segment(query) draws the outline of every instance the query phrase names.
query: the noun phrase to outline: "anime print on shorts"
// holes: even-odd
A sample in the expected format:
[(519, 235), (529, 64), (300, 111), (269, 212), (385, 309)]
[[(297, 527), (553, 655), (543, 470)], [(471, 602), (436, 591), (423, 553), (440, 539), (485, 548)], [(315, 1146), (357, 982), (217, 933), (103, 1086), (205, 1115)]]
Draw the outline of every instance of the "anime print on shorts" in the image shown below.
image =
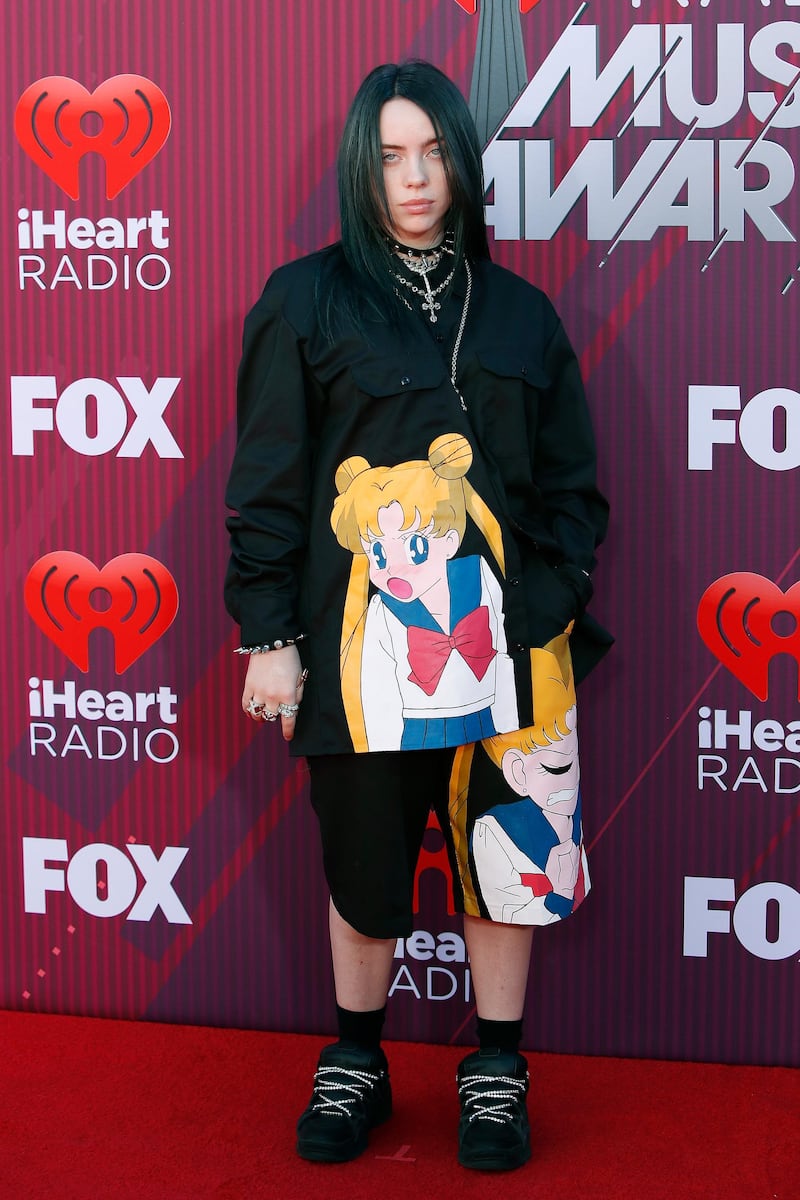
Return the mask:
[(498, 522), (465, 478), (473, 459), (470, 444), (461, 434), (447, 434), (433, 441), (427, 460), (406, 461), (392, 466), (372, 466), (360, 456), (347, 459), (336, 472), (337, 494), (330, 521), (338, 543), (353, 555), (342, 629), (340, 671), (345, 712), (355, 751), (384, 751), (456, 746), (517, 728), (518, 720), (513, 664), (507, 651), (500, 583), (483, 556), (459, 554), (468, 518), (477, 524), (503, 575), (504, 555)]
[(531, 650), (535, 724), (526, 729), (485, 739), (480, 745), (460, 747), (455, 756), (450, 787), (450, 831), (453, 841), (466, 913), (504, 923), (544, 926), (569, 916), (580, 904), (591, 887), (583, 842), (576, 703), (567, 631), (541, 649)]

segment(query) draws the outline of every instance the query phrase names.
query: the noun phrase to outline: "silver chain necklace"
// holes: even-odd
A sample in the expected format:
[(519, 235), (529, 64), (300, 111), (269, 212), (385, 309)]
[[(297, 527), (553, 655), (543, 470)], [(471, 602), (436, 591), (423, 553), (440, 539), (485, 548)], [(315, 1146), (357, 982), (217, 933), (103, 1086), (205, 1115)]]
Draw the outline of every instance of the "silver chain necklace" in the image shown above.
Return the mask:
[[(469, 263), (465, 258), (464, 263), (467, 281), (466, 291), (458, 329), (455, 340), (451, 361), (450, 375), (451, 383), (458, 397), (463, 411), (468, 411), (466, 403), (462, 394), (456, 383), (456, 378), (459, 353), (467, 319), (471, 297), (472, 281), (472, 275)], [(399, 297), (409, 311), (413, 311), (412, 306), (404, 296), (398, 293)]]
[(413, 282), (394, 271), (394, 276), (397, 281), (416, 295), (423, 297), (422, 308), (423, 312), (427, 313), (432, 324), (437, 323), (438, 318), (436, 314), (441, 308), (441, 304), (434, 298), (443, 292), (452, 280), (455, 272), (454, 266), (445, 279), (433, 290), (427, 275), (438, 264), (441, 254), (433, 264), (424, 258), (418, 261), (406, 260), (406, 266), (414, 273), (421, 277), (425, 286), (425, 290), (416, 286)]
[(464, 262), (467, 279), (466, 292), (458, 332), (455, 340), (451, 362), (451, 383), (460, 401), (462, 410), (466, 413), (467, 407), (464, 398), (456, 383), (458, 357), (467, 319), (471, 295), (472, 281), (472, 274), (468, 260), (465, 258)]

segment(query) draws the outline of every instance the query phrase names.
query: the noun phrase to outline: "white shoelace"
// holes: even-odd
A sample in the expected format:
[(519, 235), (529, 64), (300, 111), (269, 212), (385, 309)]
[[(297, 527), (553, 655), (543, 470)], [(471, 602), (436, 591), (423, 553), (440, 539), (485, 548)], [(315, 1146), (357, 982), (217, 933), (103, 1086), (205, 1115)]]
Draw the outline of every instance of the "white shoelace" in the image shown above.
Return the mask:
[[(502, 1124), (514, 1120), (519, 1113), (515, 1103), (525, 1095), (527, 1081), (512, 1077), (491, 1075), (471, 1075), (462, 1081), (459, 1087), (459, 1095), (465, 1107), (465, 1114), (469, 1122), (478, 1119), (486, 1119)], [(478, 1085), (486, 1084), (503, 1085), (503, 1089), (484, 1090)]]
[(323, 1115), (352, 1117), (349, 1106), (365, 1099), (368, 1090), (379, 1082), (380, 1078), (378, 1074), (336, 1066), (334, 1067), (318, 1067), (315, 1078), (314, 1091), (311, 1107)]

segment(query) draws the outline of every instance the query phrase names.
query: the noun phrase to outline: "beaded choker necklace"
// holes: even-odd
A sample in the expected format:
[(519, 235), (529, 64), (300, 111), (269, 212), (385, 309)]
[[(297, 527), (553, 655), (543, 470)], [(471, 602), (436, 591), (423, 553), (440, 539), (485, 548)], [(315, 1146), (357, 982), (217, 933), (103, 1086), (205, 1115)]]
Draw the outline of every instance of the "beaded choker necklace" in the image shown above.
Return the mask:
[(455, 236), (452, 230), (448, 230), (440, 242), (436, 245), (428, 248), (410, 247), (388, 236), (386, 240), (392, 252), (407, 260), (427, 260), (431, 266), (437, 265), (443, 255), (454, 255)]

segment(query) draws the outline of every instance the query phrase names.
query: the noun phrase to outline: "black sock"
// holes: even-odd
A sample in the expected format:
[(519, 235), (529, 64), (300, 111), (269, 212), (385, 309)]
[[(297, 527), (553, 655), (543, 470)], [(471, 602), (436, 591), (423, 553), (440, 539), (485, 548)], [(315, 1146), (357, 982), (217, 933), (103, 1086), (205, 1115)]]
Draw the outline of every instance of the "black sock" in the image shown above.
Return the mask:
[(486, 1019), (478, 1016), (476, 1021), (480, 1050), (498, 1050), (505, 1052), (518, 1053), (522, 1035), (522, 1019), (511, 1021), (499, 1021)]
[(339, 1041), (351, 1044), (367, 1049), (376, 1050), (380, 1047), (382, 1029), (386, 1014), (386, 1006), (378, 1010), (362, 1011), (352, 1011), (343, 1008), (336, 1004)]

